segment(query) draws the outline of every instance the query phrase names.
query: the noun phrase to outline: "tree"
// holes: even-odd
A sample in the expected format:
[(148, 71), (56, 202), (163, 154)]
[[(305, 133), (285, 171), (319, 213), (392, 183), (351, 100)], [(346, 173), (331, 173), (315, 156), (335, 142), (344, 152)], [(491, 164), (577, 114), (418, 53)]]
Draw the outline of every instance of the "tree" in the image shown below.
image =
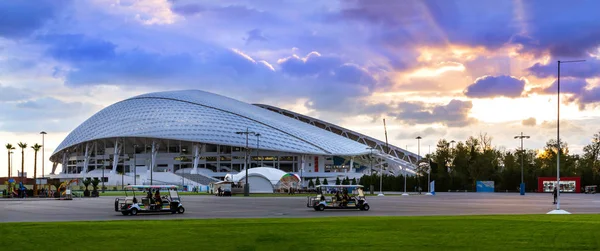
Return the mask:
[(352, 185), (357, 185), (357, 183), (356, 178), (353, 178), (352, 181)]
[(85, 188), (84, 195), (84, 197), (89, 197), (90, 195), (90, 190), (89, 192), (88, 187), (92, 182), (90, 178), (87, 178), (82, 181), (82, 182)]
[(329, 180), (325, 179), (324, 178), (323, 185), (328, 185), (328, 181)]
[(12, 169), (11, 164), (10, 157), (12, 149), (13, 150), (15, 150), (15, 147), (11, 144), (9, 143), (5, 145), (8, 152), (8, 178), (12, 177), (11, 176)]
[(317, 177), (315, 184), (317, 186), (321, 185), (320, 179)]
[(312, 180), (313, 179), (309, 179), (308, 187), (311, 188), (313, 188), (315, 186)]
[(27, 144), (25, 143), (19, 142), (18, 145), (21, 148), (22, 152), (22, 160), (21, 177), (21, 181), (25, 186), (25, 180), (23, 179), (27, 178), (24, 176), (24, 151), (27, 146)]
[(95, 178), (91, 180), (91, 183), (93, 187), (92, 196), (93, 197), (98, 197), (99, 194), (97, 189), (98, 187), (99, 182), (100, 184), (100, 180), (97, 178)]
[(336, 183), (334, 184), (339, 185), (341, 184), (341, 182), (339, 178), (338, 176), (336, 179)]
[(34, 150), (34, 195), (37, 195), (37, 183), (36, 179), (37, 175), (37, 154), (41, 148), (42, 146), (37, 143), (30, 147)]

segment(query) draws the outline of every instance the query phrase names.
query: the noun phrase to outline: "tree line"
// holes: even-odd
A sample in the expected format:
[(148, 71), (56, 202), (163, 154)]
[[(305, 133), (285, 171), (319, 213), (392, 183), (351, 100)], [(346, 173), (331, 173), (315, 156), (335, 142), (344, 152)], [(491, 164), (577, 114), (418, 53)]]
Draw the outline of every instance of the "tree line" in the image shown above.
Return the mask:
[[(548, 141), (543, 149), (529, 149), (509, 151), (492, 145), (492, 138), (486, 134), (482, 134), (477, 137), (472, 136), (463, 142), (450, 142), (445, 139), (439, 140), (433, 153), (426, 155), (424, 159), (430, 162), (431, 168), (431, 180), (435, 180), (436, 191), (476, 190), (476, 181), (494, 181), (496, 191), (518, 191), (521, 180), (521, 158), (523, 158), (523, 178), (526, 185), (526, 191), (531, 192), (537, 191), (538, 177), (556, 177), (557, 165), (557, 154), (560, 154), (560, 177), (581, 177), (581, 187), (592, 185), (600, 185), (600, 133), (596, 133), (589, 144), (584, 147), (582, 154), (571, 154), (567, 143), (561, 140), (559, 153), (555, 138)], [(427, 192), (427, 173), (418, 169), (417, 176), (407, 176), (407, 191), (417, 191), (419, 186)], [(403, 175), (397, 176), (383, 175), (383, 191), (404, 191), (404, 179)], [(369, 189), (370, 185), (375, 185), (375, 190), (379, 190), (380, 179), (378, 174), (363, 176), (358, 183)]]

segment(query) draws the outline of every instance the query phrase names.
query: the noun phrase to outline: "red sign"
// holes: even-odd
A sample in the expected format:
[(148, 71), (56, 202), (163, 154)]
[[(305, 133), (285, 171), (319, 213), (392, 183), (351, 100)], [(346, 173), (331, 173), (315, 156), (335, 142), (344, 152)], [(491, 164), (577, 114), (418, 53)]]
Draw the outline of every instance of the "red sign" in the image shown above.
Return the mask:
[(318, 157), (314, 157), (315, 163), (314, 172), (318, 172), (319, 168), (319, 166)]
[[(581, 187), (581, 177), (560, 177), (560, 192), (569, 193), (581, 193), (580, 185)], [(551, 193), (556, 185), (557, 177), (538, 177), (538, 192), (546, 192)]]

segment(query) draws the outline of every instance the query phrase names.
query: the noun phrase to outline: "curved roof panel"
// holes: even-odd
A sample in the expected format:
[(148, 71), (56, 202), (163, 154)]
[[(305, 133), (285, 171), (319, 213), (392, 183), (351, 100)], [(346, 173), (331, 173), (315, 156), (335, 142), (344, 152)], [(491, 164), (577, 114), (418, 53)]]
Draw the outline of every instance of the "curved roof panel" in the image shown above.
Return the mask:
[[(143, 137), (178, 140), (236, 146), (246, 146), (246, 135), (239, 135), (234, 132), (247, 130), (261, 134), (260, 141), (260, 149), (297, 153), (329, 155), (359, 155), (367, 153), (366, 146), (330, 132), (253, 105), (219, 95), (197, 90), (185, 90), (153, 93), (136, 96), (114, 104), (102, 110), (91, 117), (71, 132), (57, 148), (53, 155), (67, 148), (81, 143), (98, 139), (120, 137)], [(256, 146), (256, 137), (250, 136), (249, 141), (250, 146)]]

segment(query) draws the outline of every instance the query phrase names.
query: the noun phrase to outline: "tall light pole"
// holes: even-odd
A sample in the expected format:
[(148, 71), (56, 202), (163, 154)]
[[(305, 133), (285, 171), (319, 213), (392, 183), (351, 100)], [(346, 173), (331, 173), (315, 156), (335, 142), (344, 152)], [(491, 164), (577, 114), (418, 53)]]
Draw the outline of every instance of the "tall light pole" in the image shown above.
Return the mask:
[[(452, 155), (455, 153), (454, 150), (454, 143), (457, 141), (453, 140), (452, 140), (448, 143), (451, 145), (450, 154), (451, 160), (450, 158), (451, 163), (450, 163), (448, 168), (447, 166), (447, 170), (450, 174), (450, 167), (452, 167), (454, 158), (453, 157)], [(451, 184), (452, 182), (452, 175), (451, 177)]]
[(42, 178), (44, 178), (44, 168), (45, 164), (44, 166), (45, 159), (44, 155), (45, 151), (45, 137), (44, 137), (47, 133), (44, 131), (40, 132), (40, 133), (42, 136)]
[(531, 137), (529, 136), (524, 136), (522, 131), (521, 134), (514, 137), (516, 139), (520, 139), (521, 141), (521, 178), (520, 191), (520, 195), (525, 195), (525, 190), (524, 175), (523, 171), (524, 165), (524, 158), (523, 143), (523, 139), (528, 139)]
[(428, 193), (425, 194), (427, 195), (434, 195), (431, 192), (431, 183), (430, 179), (431, 167), (431, 160), (430, 162), (431, 154), (431, 146), (429, 145), (428, 155), (429, 155), (427, 159), (428, 161), (428, 184), (427, 182), (428, 189)]
[[(15, 153), (12, 151), (9, 152), (10, 163), (11, 169), (14, 167), (13, 164), (13, 159), (12, 155)], [(12, 173), (12, 170), (11, 171)]]
[[(370, 165), (371, 170), (370, 172), (372, 177), (373, 171), (373, 150), (375, 150), (376, 149), (372, 147), (368, 147), (365, 149), (370, 150)], [(382, 170), (380, 167), (380, 173), (379, 171), (380, 179), (380, 194), (377, 195), (379, 196), (383, 196), (382, 189)]]
[(365, 149), (370, 150), (370, 175), (374, 174), (373, 173), (373, 162), (372, 164), (373, 152), (374, 148), (373, 147), (369, 147)]
[(561, 151), (560, 140), (560, 67), (561, 63), (572, 63), (583, 62), (586, 60), (580, 60), (562, 61), (558, 61), (557, 78), (557, 181), (556, 185), (557, 193), (557, 200), (556, 209), (549, 212), (549, 214), (570, 214), (569, 212), (560, 209), (560, 155)]
[(249, 135), (256, 135), (256, 133), (254, 132), (250, 132), (248, 128), (247, 126), (246, 131), (239, 131), (235, 133), (238, 134), (242, 135), (242, 134), (246, 135), (246, 140), (245, 159), (245, 171), (246, 173), (245, 178), (244, 191), (244, 195), (245, 197), (249, 196), (249, 192), (248, 175), (248, 139)]
[(260, 136), (263, 136), (259, 133), (256, 133), (255, 135), (257, 139), (257, 166), (262, 166), (262, 160), (260, 161), (261, 165), (259, 165), (259, 148)]
[[(418, 152), (417, 167), (420, 168), (419, 165), (421, 156), (420, 155), (420, 141), (422, 138), (421, 136), (417, 136), (416, 138), (418, 141)], [(419, 187), (418, 186), (419, 191), (419, 194), (421, 194), (420, 179), (421, 179), (419, 176), (419, 183), (418, 181)]]
[(133, 145), (134, 149), (134, 185), (137, 185), (137, 163), (136, 159), (137, 153), (137, 149), (138, 145), (136, 144)]

